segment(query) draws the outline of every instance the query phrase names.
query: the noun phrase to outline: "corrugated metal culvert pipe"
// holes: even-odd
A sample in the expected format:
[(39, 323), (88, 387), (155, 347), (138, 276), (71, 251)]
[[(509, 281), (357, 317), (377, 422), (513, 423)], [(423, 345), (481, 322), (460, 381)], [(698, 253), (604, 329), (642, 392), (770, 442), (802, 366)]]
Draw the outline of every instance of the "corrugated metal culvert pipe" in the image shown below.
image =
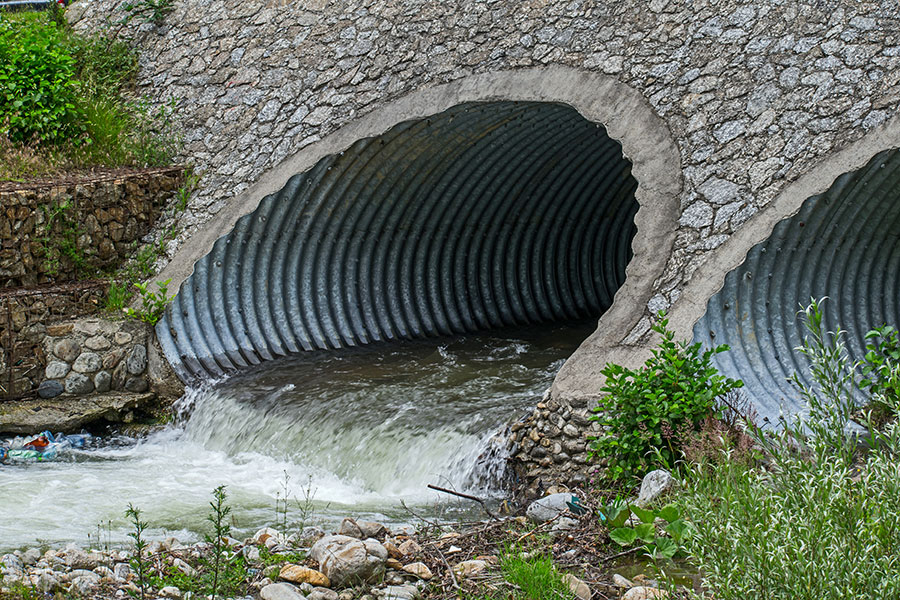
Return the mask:
[(281, 191), (263, 199), (256, 211), (240, 219), (233, 231), (217, 241), (209, 254), (197, 262), (156, 330), (166, 355), (182, 379), (215, 376), (290, 353), (600, 316), (610, 305), (631, 258), (637, 186), (621, 148), (600, 125), (587, 121), (569, 106), (554, 103), (492, 102), (464, 104), (423, 120), (400, 123), (379, 137), (359, 140), (343, 153), (326, 157), (307, 172), (294, 176)]
[(787, 414), (799, 412), (804, 406), (788, 379), (795, 371), (809, 383), (807, 360), (795, 350), (806, 333), (797, 312), (813, 298), (829, 297), (823, 306), (828, 330), (833, 331), (839, 326), (847, 331), (846, 343), (853, 358), (864, 356), (864, 333), (885, 323), (900, 325), (900, 152), (891, 149), (875, 156), (862, 170), (841, 175), (825, 193), (807, 199), (798, 214), (777, 224), (769, 238), (751, 249), (744, 263), (726, 276), (723, 289), (709, 300), (707, 311), (694, 328), (694, 339), (710, 345), (727, 343), (732, 351), (717, 356), (716, 367), (729, 376), (744, 379), (745, 391), (762, 420), (776, 425), (781, 411)]

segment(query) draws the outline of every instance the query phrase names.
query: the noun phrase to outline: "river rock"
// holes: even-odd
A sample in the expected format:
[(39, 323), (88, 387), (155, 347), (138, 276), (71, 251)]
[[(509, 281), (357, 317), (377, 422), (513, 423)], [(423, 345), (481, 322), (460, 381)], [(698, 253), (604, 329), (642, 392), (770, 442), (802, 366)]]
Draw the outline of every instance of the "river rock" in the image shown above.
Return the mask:
[(590, 600), (592, 594), (589, 586), (584, 581), (573, 575), (567, 573), (562, 576), (562, 581), (567, 585), (574, 596), (579, 600)]
[(124, 345), (132, 341), (132, 336), (130, 333), (122, 331), (117, 331), (114, 335), (114, 340), (116, 344), (120, 345)]
[(629, 580), (620, 574), (614, 574), (612, 578), (613, 584), (620, 588), (627, 589), (634, 587), (634, 584)]
[(143, 344), (138, 344), (133, 347), (126, 360), (126, 367), (129, 374), (136, 375), (142, 374), (147, 365), (147, 353), (146, 348)]
[(403, 553), (399, 549), (393, 542), (387, 540), (382, 543), (383, 547), (387, 550), (389, 557), (398, 560), (403, 558)]
[(90, 571), (77, 570), (71, 574), (80, 573), (72, 578), (71, 590), (81, 596), (87, 596), (92, 594), (99, 586), (101, 580), (100, 576)]
[(276, 530), (270, 527), (264, 527), (256, 532), (252, 539), (254, 544), (264, 544), (267, 538), (273, 537), (280, 541), (283, 539), (282, 534)]
[[(98, 552), (87, 552), (80, 548), (74, 544), (69, 544), (62, 550), (61, 555), (68, 567), (73, 570), (73, 576), (84, 575), (88, 573), (93, 574), (92, 570), (100, 566), (103, 560), (103, 556)], [(80, 573), (81, 569), (86, 573)]]
[(40, 574), (38, 581), (38, 589), (45, 594), (53, 594), (61, 588), (59, 580), (50, 572), (44, 572)]
[(144, 377), (129, 377), (125, 380), (124, 387), (127, 391), (138, 393), (146, 392), (149, 387), (148, 380)]
[(84, 343), (85, 347), (92, 350), (98, 351), (102, 351), (110, 348), (111, 346), (110, 342), (102, 335), (96, 335), (86, 339)]
[(307, 600), (294, 586), (287, 583), (274, 583), (264, 586), (260, 591), (259, 596), (261, 600)]
[(261, 557), (258, 547), (252, 545), (248, 545), (242, 549), (242, 553), (246, 559), (250, 562), (258, 562)]
[(319, 563), (320, 570), (330, 581), (333, 587), (341, 587), (363, 581), (373, 582), (383, 575), (387, 558), (387, 552), (377, 540), (369, 539), (362, 541), (348, 536), (338, 535), (331, 535), (318, 540), (310, 550), (310, 556)]
[(67, 393), (77, 395), (88, 394), (93, 391), (93, 381), (85, 375), (77, 372), (73, 372), (66, 378), (64, 388)]
[(63, 361), (68, 362), (72, 362), (78, 357), (81, 352), (80, 344), (71, 339), (64, 339), (59, 341), (54, 345), (53, 352), (54, 355)]
[(429, 568), (423, 562), (416, 562), (404, 566), (402, 570), (418, 577), (424, 580), (430, 580), (433, 576), (433, 575)]
[(285, 564), (280, 570), (279, 577), (292, 583), (308, 583), (314, 586), (329, 587), (330, 583), (329, 578), (321, 572), (300, 565), (290, 564)]
[(570, 493), (558, 493), (543, 497), (531, 503), (526, 510), (526, 514), (533, 522), (542, 523), (555, 518), (566, 511), (574, 512), (570, 505), (575, 506), (579, 506), (579, 501), (578, 497)]
[(58, 381), (50, 380), (44, 380), (39, 386), (37, 392), (39, 397), (43, 399), (49, 399), (57, 397), (64, 392), (64, 385)]
[(646, 474), (643, 479), (637, 500), (634, 503), (640, 507), (644, 507), (653, 502), (672, 489), (677, 485), (677, 481), (667, 470), (659, 469)]
[(94, 377), (94, 387), (98, 393), (103, 393), (108, 392), (111, 388), (111, 374), (107, 371), (99, 371)]
[(351, 518), (345, 518), (342, 522), (338, 534), (360, 539), (377, 538), (385, 534), (387, 530), (384, 525), (376, 522), (366, 521), (358, 521)]
[(398, 548), (400, 552), (404, 555), (412, 556), (416, 556), (422, 552), (422, 547), (414, 540), (410, 539), (401, 543)]
[(45, 377), (48, 379), (60, 379), (66, 376), (70, 370), (70, 366), (67, 362), (55, 360), (54, 361), (50, 361), (45, 369)]
[(468, 560), (459, 563), (453, 567), (453, 572), (458, 576), (456, 577), (464, 578), (481, 573), (487, 568), (487, 563), (483, 560)]
[(71, 368), (76, 372), (84, 374), (91, 374), (99, 371), (102, 367), (102, 360), (99, 355), (93, 352), (82, 352), (74, 362)]
[(180, 558), (176, 558), (173, 562), (173, 566), (186, 575), (190, 577), (195, 577), (197, 574), (197, 570), (189, 564)]
[(668, 598), (668, 594), (666, 591), (650, 587), (639, 586), (629, 589), (622, 598), (622, 600), (651, 600)]
[(160, 589), (158, 593), (159, 596), (165, 598), (170, 598), (176, 600), (182, 599), (182, 594), (179, 588), (172, 586), (167, 586)]
[(21, 559), (24, 564), (30, 566), (35, 564), (41, 557), (41, 553), (39, 549), (35, 548), (29, 548), (22, 554)]
[(132, 572), (132, 571), (128, 563), (119, 563), (114, 566), (113, 572), (116, 579), (126, 581)]
[(339, 600), (339, 594), (333, 590), (321, 587), (316, 587), (307, 593), (307, 600)]
[(374, 590), (375, 595), (383, 600), (414, 600), (420, 597), (420, 593), (417, 587), (410, 585), (392, 585), (384, 588)]

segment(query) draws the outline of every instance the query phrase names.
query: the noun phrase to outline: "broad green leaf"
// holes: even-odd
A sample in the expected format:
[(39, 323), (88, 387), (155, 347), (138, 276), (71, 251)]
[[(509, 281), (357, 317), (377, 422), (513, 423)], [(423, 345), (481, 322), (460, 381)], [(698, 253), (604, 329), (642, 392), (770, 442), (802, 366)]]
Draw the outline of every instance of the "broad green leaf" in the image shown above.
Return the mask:
[(688, 531), (689, 527), (682, 519), (678, 519), (669, 523), (665, 528), (665, 529), (672, 537), (676, 542), (681, 543)]
[(644, 509), (635, 505), (630, 505), (629, 507), (634, 514), (644, 523), (653, 523), (656, 517), (656, 513), (650, 510)]
[(645, 542), (649, 543), (653, 541), (655, 537), (656, 532), (653, 523), (642, 523), (635, 527), (634, 531), (636, 532), (637, 537)]
[(672, 523), (680, 518), (680, 511), (674, 505), (670, 504), (664, 507), (659, 511), (658, 516), (663, 519), (669, 523)]
[(663, 537), (657, 537), (654, 541), (656, 547), (655, 550), (655, 554), (671, 559), (678, 551), (678, 545), (671, 539)]
[(633, 544), (637, 538), (637, 532), (631, 528), (624, 528), (620, 527), (611, 531), (610, 536), (611, 540), (622, 546), (629, 546)]

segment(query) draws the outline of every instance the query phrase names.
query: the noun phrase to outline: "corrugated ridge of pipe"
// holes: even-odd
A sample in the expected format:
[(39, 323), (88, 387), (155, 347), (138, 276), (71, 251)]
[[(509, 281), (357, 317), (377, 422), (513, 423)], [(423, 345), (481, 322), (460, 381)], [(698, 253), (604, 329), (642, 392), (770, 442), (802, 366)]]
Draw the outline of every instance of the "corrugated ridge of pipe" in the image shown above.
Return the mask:
[(495, 102), (464, 104), (425, 119), (401, 123), (379, 137), (359, 140), (344, 152), (324, 158), (309, 171), (292, 177), (282, 190), (263, 199), (255, 211), (240, 218), (231, 232), (216, 241), (211, 252), (198, 261), (156, 329), (166, 356), (182, 379), (217, 376), (290, 353), (600, 316), (624, 280), (634, 234), (635, 181), (619, 144), (569, 106), (551, 103)]
[(727, 275), (722, 290), (710, 299), (705, 314), (694, 327), (694, 339), (708, 346), (727, 344), (732, 350), (716, 356), (714, 365), (727, 376), (744, 380), (744, 392), (762, 421), (776, 426), (781, 415), (800, 413), (806, 407), (789, 379), (794, 372), (807, 384), (812, 384), (807, 359), (796, 350), (807, 333), (797, 312), (812, 299), (829, 298), (823, 303), (826, 330), (833, 331), (839, 326), (846, 331), (845, 340), (850, 356), (859, 360), (864, 354), (866, 331), (886, 323), (900, 325), (900, 151), (890, 150), (878, 154), (863, 169), (840, 176), (825, 193), (807, 199), (797, 214), (778, 223), (769, 238), (751, 249), (742, 265)]

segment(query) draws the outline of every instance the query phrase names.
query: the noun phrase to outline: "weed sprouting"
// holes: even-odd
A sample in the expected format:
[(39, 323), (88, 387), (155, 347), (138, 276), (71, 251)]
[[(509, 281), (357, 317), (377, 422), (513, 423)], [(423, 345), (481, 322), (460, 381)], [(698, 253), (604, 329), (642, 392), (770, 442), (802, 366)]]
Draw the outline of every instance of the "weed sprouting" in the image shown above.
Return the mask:
[(147, 586), (150, 569), (149, 561), (145, 553), (147, 546), (147, 542), (143, 536), (148, 524), (141, 520), (141, 511), (129, 503), (125, 515), (131, 522), (133, 529), (128, 535), (133, 539), (134, 545), (134, 550), (133, 557), (131, 561), (131, 567), (136, 573), (141, 600), (144, 600)]

